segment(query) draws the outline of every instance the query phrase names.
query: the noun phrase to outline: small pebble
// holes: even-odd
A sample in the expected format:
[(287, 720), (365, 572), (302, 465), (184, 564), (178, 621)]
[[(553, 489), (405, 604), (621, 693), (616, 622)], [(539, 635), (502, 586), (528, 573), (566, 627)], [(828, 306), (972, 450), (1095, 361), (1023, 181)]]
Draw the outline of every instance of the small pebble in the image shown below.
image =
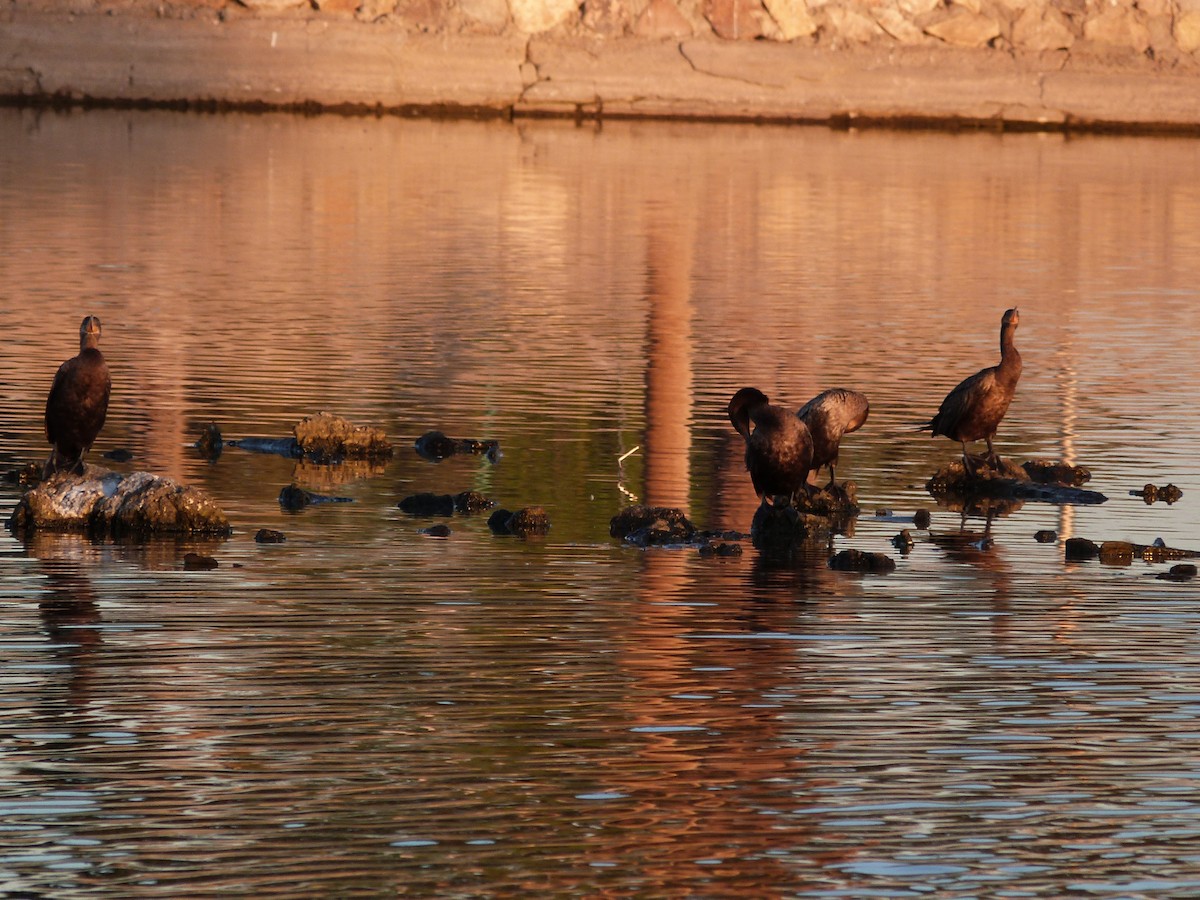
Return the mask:
[(286, 541), (286, 537), (284, 533), (277, 530), (262, 528), (255, 535), (255, 541), (259, 543), (281, 543)]
[(1052, 543), (1057, 541), (1058, 535), (1056, 531), (1047, 529), (1043, 529), (1036, 532), (1034, 536), (1035, 540), (1040, 543)]

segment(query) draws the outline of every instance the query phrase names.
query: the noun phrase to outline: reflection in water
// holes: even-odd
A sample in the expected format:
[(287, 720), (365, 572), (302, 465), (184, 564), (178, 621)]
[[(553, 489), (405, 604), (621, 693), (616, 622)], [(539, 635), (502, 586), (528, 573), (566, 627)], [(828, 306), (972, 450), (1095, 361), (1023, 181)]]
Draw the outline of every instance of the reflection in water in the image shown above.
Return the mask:
[[(95, 453), (128, 446), (133, 463), (206, 488), (236, 523), (229, 541), (122, 543), (44, 536), (26, 546), (0, 533), (0, 809), (6, 887), (34, 896), (589, 894), (894, 896), (999, 893), (1193, 894), (1199, 676), (1194, 584), (1154, 580), (1163, 565), (1064, 564), (1060, 545), (1034, 542), (1036, 530), (1198, 548), (1200, 419), (1188, 394), (1160, 390), (1164, 373), (1196, 369), (1192, 322), (1200, 273), (1200, 144), (1170, 139), (1069, 140), (1057, 135), (933, 135), (636, 123), (499, 123), (0, 110), (0, 331), (0, 468), (45, 456), (39, 409), (81, 302), (102, 318), (115, 392)], [(853, 529), (780, 560), (746, 546), (740, 558), (617, 546), (607, 522), (629, 497), (683, 508), (700, 527), (747, 532), (757, 503), (724, 404), (746, 383), (795, 408), (827, 386), (848, 385), (871, 398), (871, 419), (841, 451), (838, 474), (856, 481), (863, 510)], [(912, 431), (963, 373), (994, 351), (995, 318), (1020, 305), (1025, 370), (997, 449), (1008, 458), (1057, 457), (1088, 466), (1109, 503), (1066, 510), (1033, 501), (1009, 510), (936, 508), (923, 484), (955, 451)], [(324, 409), (385, 430), (398, 452), (385, 466), (328, 468), (231, 448), (210, 464), (189, 445), (211, 420), (230, 438), (288, 435), (297, 419)], [(395, 504), (407, 494), (471, 489), (509, 508), (544, 504), (554, 526), (540, 541), (492, 535), (483, 516), (450, 516), (448, 538), (433, 541)], [(500, 441), (503, 457), (419, 458), (411, 442), (429, 429)], [(885, 576), (829, 570), (829, 551), (849, 547), (893, 555), (897, 571)], [(291, 482), (354, 500), (284, 513), (277, 496)], [(1182, 486), (1183, 502), (1149, 507), (1126, 492), (1149, 481)], [(889, 542), (919, 506), (934, 512), (903, 558)], [(217, 558), (215, 571), (183, 571), (188, 550)], [(259, 527), (285, 531), (284, 543), (255, 544)], [(16, 503), (17, 487), (3, 485), (0, 518)]]
[(691, 487), (690, 470), (692, 391), (691, 355), (692, 349), (690, 289), (692, 258), (692, 238), (689, 231), (695, 215), (670, 215), (668, 204), (648, 216), (647, 253), (647, 297), (649, 310), (647, 319), (646, 422), (646, 502), (650, 505), (688, 509)]

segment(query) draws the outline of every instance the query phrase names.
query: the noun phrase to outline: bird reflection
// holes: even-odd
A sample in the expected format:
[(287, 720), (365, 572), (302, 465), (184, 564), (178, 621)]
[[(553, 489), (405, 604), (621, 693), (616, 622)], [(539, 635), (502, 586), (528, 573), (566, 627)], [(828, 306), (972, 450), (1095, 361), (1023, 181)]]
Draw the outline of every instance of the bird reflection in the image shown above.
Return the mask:
[(101, 643), (101, 615), (90, 573), (89, 557), (97, 556), (99, 551), (91, 541), (80, 535), (60, 535), (37, 533), (25, 542), (26, 554), (38, 559), (46, 580), (47, 595), (39, 602), (39, 614), (48, 637), (55, 646), (54, 655), (67, 664), (68, 679), (67, 692), (74, 705), (82, 705), (88, 700), (91, 668), (89, 663)]

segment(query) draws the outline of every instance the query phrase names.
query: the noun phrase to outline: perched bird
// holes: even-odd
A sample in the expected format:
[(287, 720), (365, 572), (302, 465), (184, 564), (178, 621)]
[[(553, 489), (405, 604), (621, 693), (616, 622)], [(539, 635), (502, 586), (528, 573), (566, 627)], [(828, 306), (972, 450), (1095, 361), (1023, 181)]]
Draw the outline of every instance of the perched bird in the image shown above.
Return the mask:
[(796, 414), (807, 426), (812, 437), (813, 453), (811, 468), (814, 476), (822, 466), (828, 466), (830, 474), (829, 488), (835, 487), (835, 467), (837, 463), (841, 438), (846, 434), (856, 431), (866, 422), (869, 412), (869, 404), (866, 396), (859, 392), (842, 388), (833, 388), (822, 392), (807, 402)]
[(108, 367), (98, 346), (102, 324), (97, 316), (86, 316), (80, 325), (80, 353), (64, 362), (57, 371), (46, 402), (45, 419), (45, 432), (52, 449), (43, 471), (43, 477), (48, 477), (58, 471), (70, 471), (81, 475), (84, 470), (83, 458), (104, 424), (111, 388), (111, 379)]
[(930, 430), (933, 436), (943, 435), (962, 444), (964, 466), (968, 474), (973, 474), (966, 446), (968, 441), (986, 440), (988, 453), (987, 458), (991, 463), (997, 459), (992, 442), (998, 426), (1009, 408), (1022, 370), (1022, 359), (1014, 344), (1014, 335), (1019, 323), (1018, 309), (1014, 308), (1003, 313), (1000, 334), (1001, 358), (999, 364), (984, 369), (964, 380), (950, 392), (942, 402), (937, 414), (927, 423), (920, 427), (921, 431)]
[(757, 389), (746, 387), (736, 392), (728, 404), (728, 413), (731, 423), (746, 442), (745, 463), (755, 490), (761, 500), (774, 503), (774, 497), (786, 497), (789, 503), (798, 490), (807, 489), (806, 483), (813, 457), (813, 440), (806, 425), (797, 417), (782, 407), (771, 405), (767, 396)]

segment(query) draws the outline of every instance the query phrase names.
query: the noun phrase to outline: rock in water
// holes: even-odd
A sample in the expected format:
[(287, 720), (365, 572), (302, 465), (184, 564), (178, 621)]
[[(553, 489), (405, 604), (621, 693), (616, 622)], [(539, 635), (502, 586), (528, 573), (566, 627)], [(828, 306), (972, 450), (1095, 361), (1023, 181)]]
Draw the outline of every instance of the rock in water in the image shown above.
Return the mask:
[(623, 509), (610, 520), (610, 536), (638, 546), (646, 546), (689, 543), (695, 539), (697, 530), (680, 508), (634, 505)]
[(304, 455), (321, 462), (333, 462), (348, 458), (354, 459), (391, 457), (394, 450), (381, 430), (365, 426), (356, 426), (341, 417), (322, 412), (314, 416), (307, 417), (294, 426), (295, 440)]
[(83, 475), (60, 473), (27, 492), (18, 503), (7, 525), (13, 532), (28, 533), (39, 530), (58, 531), (86, 531), (98, 534), (169, 534), (192, 533), (227, 534), (231, 532), (230, 522), (215, 501), (202, 491), (147, 472), (119, 473), (88, 465)]

